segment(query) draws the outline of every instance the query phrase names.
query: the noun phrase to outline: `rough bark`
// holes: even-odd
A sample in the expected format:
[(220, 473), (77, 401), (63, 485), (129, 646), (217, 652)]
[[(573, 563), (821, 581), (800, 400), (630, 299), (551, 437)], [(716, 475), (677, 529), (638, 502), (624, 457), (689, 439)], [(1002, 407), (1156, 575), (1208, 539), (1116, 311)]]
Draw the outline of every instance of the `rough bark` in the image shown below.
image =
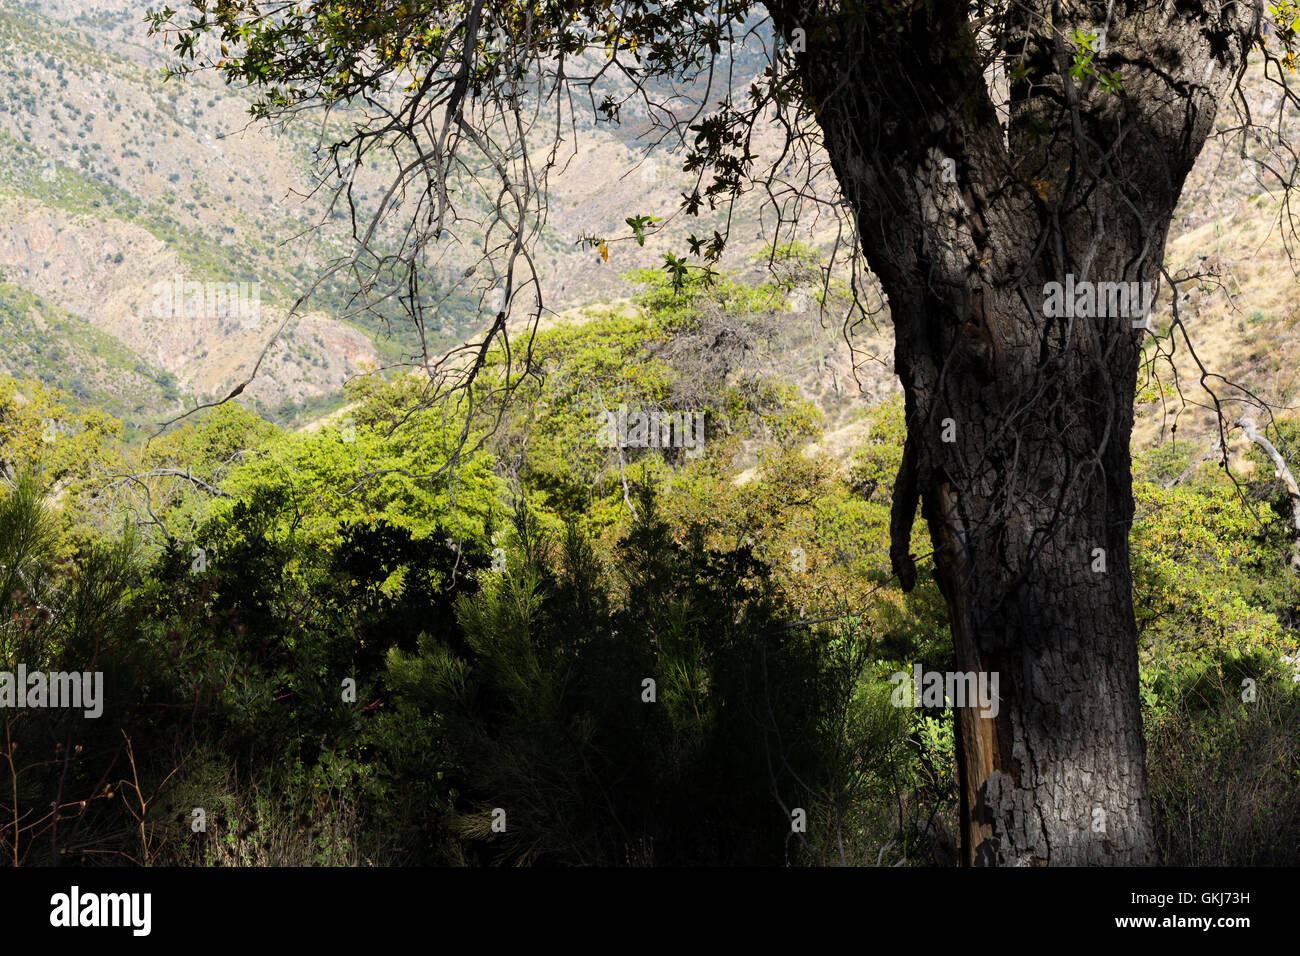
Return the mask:
[(916, 574), (907, 548), (918, 497), (934, 545), (936, 577), (949, 606), (957, 670), (998, 672), (1002, 703), (995, 719), (957, 710), (965, 863), (997, 865), (1146, 864), (1155, 862), (1141, 728), (1128, 544), (1133, 509), (1129, 449), (1142, 330), (1127, 315), (1047, 317), (1043, 303), (1048, 282), (1156, 282), (1174, 205), (1224, 95), (1239, 76), (1258, 13), (1256, 4), (1115, 1), (1098, 68), (1122, 71), (1123, 93), (1105, 93), (1094, 78), (1070, 81), (1071, 31), (1105, 23), (1108, 3), (1021, 3), (998, 24), (1008, 54), (1028, 69), (1001, 115), (989, 91), (964, 0), (867, 5), (862, 13), (838, 14), (812, 4), (769, 4), (779, 29), (808, 31), (801, 76), (845, 196), (856, 217), (861, 248), (887, 296), (896, 336), (896, 366), (905, 390), (909, 439), (896, 491), (891, 556), (906, 588)]

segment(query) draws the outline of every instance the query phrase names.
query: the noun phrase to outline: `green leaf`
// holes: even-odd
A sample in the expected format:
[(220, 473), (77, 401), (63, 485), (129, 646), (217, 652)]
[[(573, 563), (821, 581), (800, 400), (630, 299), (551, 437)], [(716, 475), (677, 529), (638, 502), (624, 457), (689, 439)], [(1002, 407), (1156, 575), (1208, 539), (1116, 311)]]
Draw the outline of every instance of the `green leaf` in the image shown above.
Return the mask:
[(658, 217), (650, 216), (638, 216), (634, 217), (628, 217), (625, 221), (632, 229), (636, 240), (639, 246), (644, 246), (645, 242), (645, 226), (661, 221)]

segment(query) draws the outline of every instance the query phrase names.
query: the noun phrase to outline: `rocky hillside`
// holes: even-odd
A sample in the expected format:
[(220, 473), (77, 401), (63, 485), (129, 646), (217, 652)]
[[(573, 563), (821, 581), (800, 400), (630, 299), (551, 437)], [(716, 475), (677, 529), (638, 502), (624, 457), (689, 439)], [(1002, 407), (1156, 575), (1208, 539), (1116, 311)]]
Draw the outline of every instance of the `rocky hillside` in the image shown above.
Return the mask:
[[(347, 377), (409, 356), (414, 342), (406, 325), (350, 312), (345, 282), (322, 287), (307, 314), (274, 337), (292, 303), (347, 246), (344, 224), (328, 217), (313, 190), (313, 127), (306, 123), (273, 129), (249, 121), (247, 100), (209, 77), (163, 82), (159, 72), (169, 59), (162, 39), (146, 37), (141, 0), (0, 0), (0, 320), (8, 331), (0, 371), (58, 384), (135, 422), (155, 421), (166, 411), (228, 394), (270, 345), (260, 373), (240, 399), (270, 417), (299, 418), (333, 402)], [(1237, 143), (1208, 146), (1188, 183), (1168, 249), (1167, 266), (1173, 275), (1214, 274), (1180, 286), (1179, 314), (1202, 362), (1213, 371), (1285, 407), (1296, 396), (1296, 280), (1286, 252), (1285, 210), (1241, 159)], [(627, 215), (673, 216), (683, 184), (669, 156), (644, 165), (633, 118), (622, 128), (590, 124), (552, 179), (550, 225), (537, 250), (553, 321), (582, 321), (583, 307), (628, 296), (627, 269), (660, 265), (663, 251), (682, 248), (683, 223), (641, 246), (617, 243), (607, 261), (577, 243), (582, 235), (619, 233)], [(848, 428), (852, 406), (894, 392), (889, 328), (855, 327), (851, 352), (840, 335), (841, 316), (817, 316), (814, 310), (780, 315), (766, 360), (826, 408), (836, 429)], [(1210, 430), (1198, 368), (1180, 337), (1171, 361), (1153, 365), (1161, 383), (1181, 380), (1185, 402), (1173, 391), (1141, 405), (1140, 442), (1158, 441), (1178, 415), (1179, 434), (1200, 442)], [(737, 211), (726, 268), (754, 276), (772, 236), (756, 201)], [(436, 347), (462, 340), (477, 328), (477, 311), (463, 308), (429, 331)], [(1261, 78), (1253, 78), (1255, 117), (1270, 117), (1281, 99)], [(1172, 304), (1162, 291), (1154, 318), (1158, 329), (1168, 329)], [(377, 192), (376, 171), (360, 170), (359, 195)], [(756, 139), (760, 154), (775, 148), (776, 132), (770, 129)], [(818, 246), (833, 224), (824, 221), (804, 237)], [(1268, 136), (1248, 143), (1256, 156), (1270, 147)], [(1220, 384), (1215, 391), (1229, 400), (1244, 393)], [(851, 429), (832, 445), (852, 445)], [(1226, 106), (1219, 125), (1235, 123)]]

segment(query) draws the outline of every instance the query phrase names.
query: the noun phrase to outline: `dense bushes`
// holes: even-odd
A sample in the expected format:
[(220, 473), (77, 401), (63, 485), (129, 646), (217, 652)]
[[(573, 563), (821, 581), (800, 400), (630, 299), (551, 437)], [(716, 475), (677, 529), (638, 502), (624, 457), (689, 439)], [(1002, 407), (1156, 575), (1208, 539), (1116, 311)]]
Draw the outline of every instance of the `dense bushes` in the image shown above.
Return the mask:
[[(828, 852), (828, 827), (849, 813), (855, 775), (846, 744), (872, 754), (895, 741), (864, 739), (854, 692), (866, 658), (864, 642), (782, 625), (769, 571), (745, 548), (722, 553), (705, 547), (697, 534), (677, 543), (648, 492), (641, 494), (638, 523), (620, 544), (613, 578), (575, 528), (557, 542), (542, 535), (526, 512), (517, 521), (510, 564), (478, 597), (462, 597), (456, 606), (470, 652), (465, 658), (430, 638), (416, 656), (393, 653), (390, 680), (445, 716), (445, 728), (472, 797), (484, 810), (460, 820), (462, 833), (492, 840), (494, 855), (502, 860), (578, 864), (774, 864)], [(806, 842), (791, 833), (793, 808), (804, 808), (810, 821)], [(491, 808), (506, 813), (505, 833), (493, 834)]]
[(1148, 770), (1162, 858), (1169, 865), (1295, 866), (1300, 863), (1300, 740), (1295, 731), (1300, 722), (1300, 685), (1295, 682), (1296, 674), (1258, 651), (1247, 655), (1219, 655), (1217, 660), (1179, 672), (1162, 671), (1144, 675), (1144, 715), (1148, 739)]
[[(527, 385), (485, 448), (448, 473), (438, 431), (405, 422), (421, 383), (367, 379), (353, 386), (346, 415), (310, 432), (283, 432), (229, 405), (144, 447), (121, 446), (116, 422), (91, 412), (51, 443), (42, 422), (66, 416), (55, 394), (0, 385), (0, 457), (10, 477), (0, 489), (0, 668), (103, 672), (104, 716), (54, 709), (0, 710), (0, 854), (7, 863), (376, 864), (951, 864), (956, 858), (952, 714), (892, 706), (892, 672), (954, 667), (943, 602), (924, 559), (931, 546), (920, 522), (911, 549), (922, 558), (917, 588), (903, 595), (888, 571), (889, 501), (904, 431), (898, 402), (863, 409), (856, 455), (846, 464), (800, 447), (816, 417), (780, 387), (739, 386), (679, 358), (716, 312), (758, 313), (761, 298), (727, 286), (702, 318), (665, 299), (650, 318), (621, 316), (536, 345), (549, 379)], [(1295, 651), (1300, 581), (1288, 568), (1287, 502), (1264, 462), (1236, 488), (1210, 465), (1184, 475), (1188, 457), (1161, 450), (1135, 462), (1134, 585), (1152, 797), (1161, 849), (1172, 864), (1298, 863), (1300, 687), (1278, 659)], [(595, 443), (590, 394), (708, 410), (711, 441), (699, 459), (647, 447), (621, 457)]]
[[(452, 620), (451, 601), (472, 586), (482, 555), (462, 554), (460, 576), (448, 573), (458, 557), (441, 539), (414, 541), (408, 531), (383, 524), (343, 529), (344, 543), (334, 552), (306, 549), (271, 532), (279, 515), (274, 497), (242, 504), (201, 535), (203, 559), (171, 545), (145, 567), (129, 538), (117, 547), (91, 545), (62, 570), (43, 558), (50, 517), (29, 483), (18, 484), (0, 515), (0, 561), (34, 586), (14, 592), (5, 635), (5, 660), (41, 669), (105, 672), (104, 715), (94, 720), (68, 710), (34, 709), (4, 712), (6, 738), (17, 744), (9, 776), (20, 785), (17, 806), (6, 805), (0, 835), (7, 859), (47, 863), (69, 855), (78, 863), (127, 859), (137, 862), (433, 862), (440, 858), (436, 825), (448, 790), (438, 784), (440, 751), (427, 719), (396, 709), (384, 710), (377, 689), (388, 649), (415, 645), (421, 631), (442, 634)], [(407, 581), (392, 598), (376, 589), (396, 573)], [(196, 834), (190, 826), (195, 808), (203, 810), (208, 830)], [(61, 805), (57, 816), (45, 814), (52, 799)], [(347, 699), (344, 681), (355, 681), (355, 695)]]
[[(768, 567), (749, 550), (708, 548), (701, 528), (678, 534), (658, 514), (654, 493), (641, 489), (637, 520), (608, 560), (575, 527), (554, 538), (523, 508), (515, 516), (501, 572), (488, 571), (486, 556), (382, 524), (345, 528), (337, 550), (315, 554), (275, 535), (275, 497), (242, 504), (204, 534), (210, 564), (170, 547), (146, 568), (127, 541), (117, 550), (83, 551), (64, 576), (66, 600), (19, 629), (5, 651), (49, 667), (75, 660), (107, 672), (107, 707), (98, 722), (60, 711), (34, 710), (5, 718), (19, 752), (44, 758), (14, 771), (21, 793), (0, 827), (9, 860), (216, 864), (490, 862), (641, 864), (769, 863), (895, 859), (920, 845), (925, 826), (899, 830), (890, 803), (902, 796), (915, 818), (929, 769), (910, 739), (915, 717), (888, 704), (888, 684), (871, 678), (871, 645), (854, 629), (791, 626)], [(28, 484), (11, 493), (5, 524), (41, 526), (44, 506)], [(21, 553), (28, 536), (0, 536), (7, 557)], [(57, 822), (36, 819), (52, 797), (62, 800)], [(496, 807), (507, 814), (504, 833), (492, 829)], [(206, 831), (191, 830), (194, 809), (203, 810)], [(357, 681), (354, 702), (339, 691), (348, 678)], [(40, 556), (26, 544), (33, 573)]]

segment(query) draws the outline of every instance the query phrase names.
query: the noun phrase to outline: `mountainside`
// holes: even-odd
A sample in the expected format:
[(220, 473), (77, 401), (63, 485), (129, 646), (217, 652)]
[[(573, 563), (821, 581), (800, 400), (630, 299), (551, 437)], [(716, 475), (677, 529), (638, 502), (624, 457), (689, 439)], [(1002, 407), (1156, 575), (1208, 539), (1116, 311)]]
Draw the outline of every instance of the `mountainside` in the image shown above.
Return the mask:
[[(333, 260), (351, 249), (341, 211), (328, 216), (314, 189), (312, 122), (274, 131), (248, 120), (248, 101), (208, 76), (168, 85), (158, 72), (168, 62), (165, 38), (146, 36), (138, 4), (130, 0), (42, 3), (0, 0), (0, 72), (6, 83), (0, 102), (0, 276), (120, 341), (128, 369), (143, 364), (151, 377), (174, 375), (179, 395), (189, 402), (223, 396), (249, 372), (293, 302)], [(605, 131), (573, 156), (555, 182), (553, 226), (542, 242), (537, 259), (548, 281), (547, 304), (562, 309), (626, 293), (622, 270), (657, 260), (660, 243), (651, 242), (640, 262), (617, 257), (606, 265), (575, 244), (580, 232), (621, 229), (628, 207), (667, 216), (677, 191), (669, 176), (647, 177), (619, 131)], [(361, 369), (410, 354), (416, 340), (404, 323), (389, 326), (380, 314), (347, 316), (349, 286), (337, 281), (317, 291), (307, 315), (283, 332), (245, 398), (263, 414), (334, 396), (344, 380)], [(177, 283), (257, 283), (259, 315), (236, 323), (209, 307), (158, 310), (158, 289)], [(478, 311), (461, 307), (429, 332), (436, 348), (473, 334)], [(161, 409), (164, 397), (145, 388), (113, 409), (134, 416)], [(362, 169), (355, 176), (361, 204), (379, 195), (378, 171)], [(52, 364), (35, 373), (65, 385), (70, 379)], [(5, 372), (30, 375), (34, 368), (8, 361)]]
[[(208, 76), (167, 84), (159, 75), (168, 60), (165, 38), (148, 36), (135, 0), (0, 1), (0, 274), (4, 322), (24, 329), (31, 345), (0, 357), (0, 371), (54, 383), (135, 423), (149, 423), (195, 402), (223, 397), (250, 372), (294, 302), (330, 262), (350, 249), (341, 213), (325, 214), (323, 194), (313, 195), (313, 123), (273, 129), (249, 120), (247, 99)], [(1285, 406), (1295, 397), (1296, 281), (1274, 222), (1281, 211), (1232, 152), (1211, 144), (1190, 176), (1166, 258), (1171, 274), (1218, 269), (1219, 278), (1181, 286), (1180, 316), (1208, 368)], [(682, 248), (685, 231), (713, 228), (708, 221), (674, 224), (642, 246), (613, 245), (608, 262), (577, 242), (582, 235), (621, 235), (627, 215), (673, 216), (683, 184), (668, 155), (644, 164), (634, 118), (625, 127), (591, 124), (551, 180), (549, 225), (536, 251), (548, 306), (573, 318), (585, 305), (627, 297), (626, 269), (660, 265), (663, 251)], [(308, 307), (271, 345), (259, 374), (239, 399), (266, 416), (290, 419), (336, 402), (343, 382), (357, 373), (412, 356), (416, 340), (399, 315), (350, 314), (346, 278), (325, 283)], [(894, 391), (889, 330), (854, 329), (855, 355), (838, 336), (841, 316), (829, 315), (808, 335), (813, 313), (792, 311), (774, 325), (773, 364), (808, 394), (873, 398)], [(724, 267), (753, 278), (771, 238), (756, 197), (738, 208)], [(428, 332), (434, 349), (471, 337), (482, 321), (469, 300), (457, 300)], [(1167, 405), (1141, 404), (1137, 441), (1154, 442), (1180, 403), (1166, 392)], [(1209, 417), (1192, 408), (1183, 413), (1178, 437), (1209, 435)], [(380, 170), (359, 170), (355, 182), (363, 201), (378, 195)], [(1185, 386), (1200, 373), (1180, 341), (1173, 360)], [(1263, 116), (1280, 103), (1260, 78), (1258, 104)], [(1154, 317), (1157, 328), (1168, 327), (1170, 303), (1162, 291)], [(755, 138), (758, 153), (772, 150), (778, 133), (769, 128)], [(453, 249), (445, 269), (472, 261), (473, 243), (461, 259)], [(823, 248), (831, 222), (806, 237)], [(1193, 405), (1209, 397), (1192, 386), (1185, 394)], [(58, 345), (40, 346), (54, 328)], [(1225, 106), (1220, 127), (1232, 125)]]

